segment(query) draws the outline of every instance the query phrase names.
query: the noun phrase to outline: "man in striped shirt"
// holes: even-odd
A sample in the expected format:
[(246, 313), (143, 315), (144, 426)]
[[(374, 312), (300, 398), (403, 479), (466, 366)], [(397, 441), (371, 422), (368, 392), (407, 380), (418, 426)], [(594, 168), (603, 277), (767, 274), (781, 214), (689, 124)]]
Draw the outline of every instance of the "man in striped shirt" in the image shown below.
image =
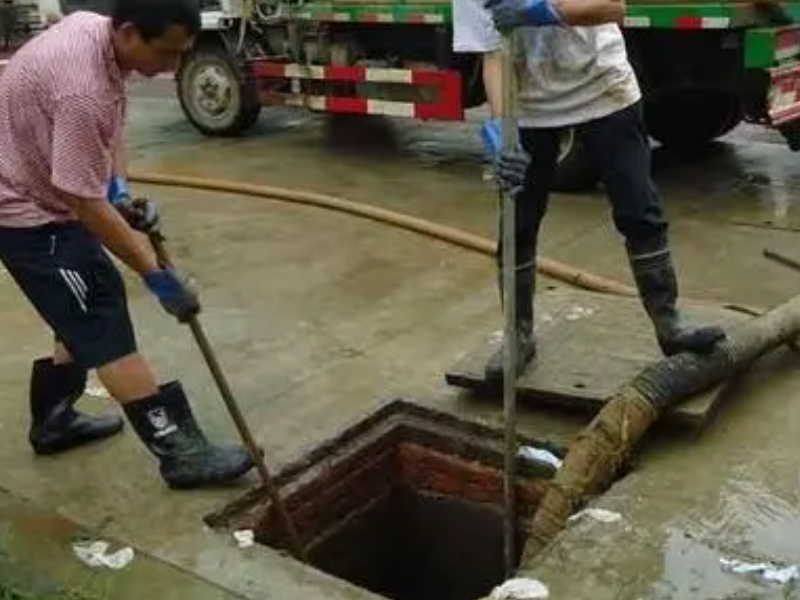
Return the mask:
[(117, 433), (123, 427), (120, 417), (93, 417), (77, 412), (73, 406), (85, 389), (87, 369), (96, 369), (102, 382), (123, 408), (132, 425), (150, 451), (159, 459), (161, 474), (170, 487), (193, 487), (237, 478), (253, 466), (247, 452), (240, 446), (221, 447), (210, 444), (200, 431), (178, 381), (159, 386), (151, 367), (137, 349), (122, 278), (106, 253), (105, 247), (136, 272), (169, 313), (182, 322), (199, 311), (198, 299), (179, 274), (160, 266), (142, 233), (155, 227), (158, 213), (149, 201), (132, 201), (126, 193), (115, 193), (111, 203), (106, 198), (108, 181), (124, 174), (122, 136), (126, 107), (125, 78), (132, 70), (147, 76), (174, 70), (201, 27), (197, 0), (118, 0), (110, 18), (82, 11), (65, 18), (26, 45), (12, 58), (0, 80), (0, 260), (53, 332), (56, 340), (54, 356), (34, 361), (30, 390), (32, 417), (30, 441), (37, 454), (50, 454)]

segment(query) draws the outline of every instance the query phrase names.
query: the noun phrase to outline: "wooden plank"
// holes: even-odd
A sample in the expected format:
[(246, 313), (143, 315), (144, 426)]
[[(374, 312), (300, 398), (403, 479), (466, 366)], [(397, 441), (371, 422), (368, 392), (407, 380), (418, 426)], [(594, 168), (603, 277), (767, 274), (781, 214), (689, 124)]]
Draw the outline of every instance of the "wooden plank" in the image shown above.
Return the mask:
[[(648, 364), (661, 358), (649, 320), (637, 299), (615, 297), (576, 290), (558, 288), (537, 295), (537, 332), (539, 355), (536, 364), (519, 379), (518, 389), (521, 400), (595, 412), (621, 387), (628, 383)], [(500, 344), (502, 334), (498, 331), (490, 334), (478, 348), (462, 357), (446, 374), (446, 380), (451, 385), (485, 392), (484, 367), (488, 358)], [(716, 388), (677, 405), (665, 418), (668, 422), (699, 429), (710, 420), (723, 397)], [(691, 322), (729, 326), (752, 317), (711, 305), (692, 304), (683, 307)]]

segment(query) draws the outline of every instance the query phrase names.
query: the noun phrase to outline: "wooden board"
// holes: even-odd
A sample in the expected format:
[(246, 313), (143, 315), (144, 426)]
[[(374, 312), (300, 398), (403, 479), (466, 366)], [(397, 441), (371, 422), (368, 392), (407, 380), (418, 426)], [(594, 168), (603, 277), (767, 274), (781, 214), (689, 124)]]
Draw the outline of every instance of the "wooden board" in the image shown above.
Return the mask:
[[(536, 295), (536, 327), (539, 350), (537, 363), (519, 379), (518, 390), (521, 400), (575, 408), (595, 412), (622, 386), (631, 381), (642, 369), (662, 356), (655, 341), (652, 326), (638, 300), (559, 288)], [(449, 385), (485, 391), (484, 367), (488, 358), (501, 343), (502, 331), (490, 333), (481, 346), (463, 356), (445, 375)], [(665, 418), (670, 422), (694, 428), (701, 427), (710, 420), (721, 399), (719, 387), (679, 404)], [(753, 318), (717, 306), (692, 304), (682, 307), (691, 322), (728, 326)]]

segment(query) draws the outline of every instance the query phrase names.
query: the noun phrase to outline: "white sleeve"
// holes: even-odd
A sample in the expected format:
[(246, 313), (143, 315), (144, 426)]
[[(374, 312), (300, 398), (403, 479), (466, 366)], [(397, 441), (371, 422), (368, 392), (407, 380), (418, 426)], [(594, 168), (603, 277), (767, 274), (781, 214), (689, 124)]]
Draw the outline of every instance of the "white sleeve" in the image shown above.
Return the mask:
[(474, 52), (483, 53), (495, 51), (502, 47), (502, 37), (495, 27), (489, 11), (484, 8), (484, 0), (452, 0), (453, 26), (453, 51), (458, 52)]

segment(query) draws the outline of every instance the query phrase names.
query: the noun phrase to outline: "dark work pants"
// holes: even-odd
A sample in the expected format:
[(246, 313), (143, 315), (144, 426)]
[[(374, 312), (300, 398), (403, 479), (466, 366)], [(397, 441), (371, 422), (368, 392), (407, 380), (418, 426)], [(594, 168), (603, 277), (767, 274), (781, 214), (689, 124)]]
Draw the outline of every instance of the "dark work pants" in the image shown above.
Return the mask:
[[(667, 229), (659, 196), (651, 177), (651, 154), (648, 137), (644, 126), (641, 102), (600, 119), (576, 126), (576, 135), (580, 136), (589, 157), (600, 171), (610, 200), (615, 226), (624, 237), (629, 248), (633, 249), (650, 246), (657, 240), (665, 240)], [(524, 128), (519, 130), (521, 144), (531, 157), (523, 190), (516, 198), (516, 265), (527, 265), (534, 259), (536, 239), (541, 222), (547, 210), (549, 194), (555, 177), (562, 128)], [(501, 262), (502, 250), (498, 251), (498, 262)]]

